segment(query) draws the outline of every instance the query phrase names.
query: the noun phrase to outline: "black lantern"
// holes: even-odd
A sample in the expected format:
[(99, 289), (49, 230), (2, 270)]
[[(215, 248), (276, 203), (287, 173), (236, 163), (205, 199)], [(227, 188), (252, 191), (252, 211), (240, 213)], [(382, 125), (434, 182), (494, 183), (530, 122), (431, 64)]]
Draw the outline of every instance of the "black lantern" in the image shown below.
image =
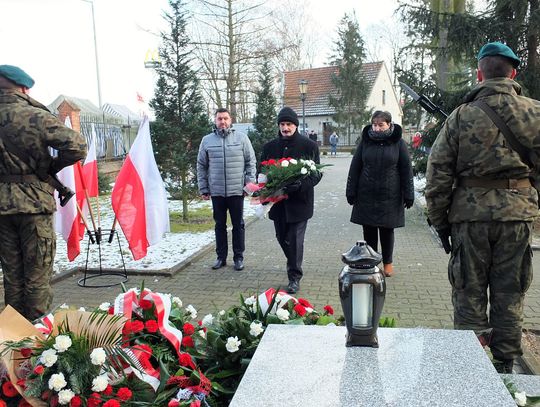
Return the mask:
[(365, 241), (359, 241), (347, 252), (342, 254), (342, 260), (345, 264), (338, 278), (340, 298), (346, 322), (347, 332), (346, 346), (363, 346), (378, 347), (378, 339), (376, 334), (384, 303), (386, 288), (384, 275), (377, 266), (382, 261), (382, 256), (371, 248)]

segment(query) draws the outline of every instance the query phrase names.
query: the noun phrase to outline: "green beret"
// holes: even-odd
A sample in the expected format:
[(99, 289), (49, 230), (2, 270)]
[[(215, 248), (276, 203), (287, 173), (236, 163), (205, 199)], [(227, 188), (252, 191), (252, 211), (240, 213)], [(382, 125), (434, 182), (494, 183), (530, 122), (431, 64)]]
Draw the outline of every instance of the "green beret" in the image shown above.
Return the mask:
[(514, 68), (518, 67), (521, 61), (512, 50), (506, 45), (500, 42), (490, 42), (492, 43), (485, 44), (480, 50), (477, 58), (479, 62), (483, 58), (489, 56), (501, 56), (509, 59), (511, 62)]
[(11, 65), (0, 65), (0, 76), (1, 76), (11, 81), (20, 86), (28, 88), (32, 88), (35, 82), (27, 73), (18, 67)]

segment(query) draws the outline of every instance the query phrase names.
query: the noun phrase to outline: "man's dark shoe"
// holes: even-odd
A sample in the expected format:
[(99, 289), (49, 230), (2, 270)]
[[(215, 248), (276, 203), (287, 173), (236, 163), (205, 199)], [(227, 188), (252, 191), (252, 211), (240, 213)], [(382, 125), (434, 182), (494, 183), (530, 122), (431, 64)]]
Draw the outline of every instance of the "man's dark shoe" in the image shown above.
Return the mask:
[(493, 360), (493, 364), (498, 373), (507, 374), (512, 374), (513, 372), (513, 365), (514, 361), (512, 360)]
[(226, 266), (226, 260), (221, 259), (217, 259), (215, 263), (212, 267), (214, 270), (222, 268), (222, 267)]
[(300, 289), (299, 282), (297, 281), (290, 281), (287, 288), (287, 293), (292, 294), (296, 294), (299, 290)]
[(239, 260), (234, 260), (234, 269), (238, 271), (242, 270), (244, 269), (244, 265), (243, 260), (237, 259)]

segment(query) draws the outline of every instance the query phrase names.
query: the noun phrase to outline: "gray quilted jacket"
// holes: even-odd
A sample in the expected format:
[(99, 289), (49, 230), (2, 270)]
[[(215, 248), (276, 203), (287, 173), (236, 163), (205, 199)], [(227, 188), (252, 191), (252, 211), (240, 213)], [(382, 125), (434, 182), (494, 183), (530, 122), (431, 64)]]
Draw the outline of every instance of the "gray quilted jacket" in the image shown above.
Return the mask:
[(209, 194), (213, 196), (221, 196), (225, 197), (242, 195), (245, 184), (249, 182), (255, 182), (256, 164), (255, 154), (249, 139), (245, 134), (235, 132), (233, 128), (223, 131), (215, 130), (203, 138), (199, 147), (197, 166), (198, 189), (201, 194)]

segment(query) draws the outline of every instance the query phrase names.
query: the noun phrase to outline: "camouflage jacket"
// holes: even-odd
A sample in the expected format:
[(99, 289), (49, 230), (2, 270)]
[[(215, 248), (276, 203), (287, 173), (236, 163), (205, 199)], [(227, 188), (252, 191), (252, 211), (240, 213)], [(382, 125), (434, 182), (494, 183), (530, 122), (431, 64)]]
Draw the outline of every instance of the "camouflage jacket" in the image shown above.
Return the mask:
[[(65, 126), (41, 104), (30, 97), (17, 91), (0, 89), (0, 127), (13, 144), (31, 156), (29, 164), (25, 163), (16, 155), (7, 151), (0, 137), (0, 175), (37, 174), (39, 168), (31, 168), (32, 163), (48, 171), (55, 172), (85, 157), (86, 151), (86, 141), (82, 135)], [(56, 209), (56, 205), (53, 195), (54, 189), (47, 183), (37, 181), (26, 183), (8, 183), (0, 182), (0, 215), (19, 214), (53, 213)], [(58, 157), (52, 159), (48, 147), (58, 150)]]
[[(540, 156), (540, 102), (520, 95), (522, 88), (514, 81), (507, 78), (497, 78), (484, 81), (475, 87), (465, 98), (465, 103), (453, 111), (444, 124), (431, 150), (426, 175), (427, 180), (425, 194), (429, 217), (435, 226), (446, 226), (450, 223), (481, 221), (531, 221), (538, 215), (538, 202), (537, 191), (532, 187), (516, 189), (500, 189), (456, 186), (456, 182), (459, 177), (477, 177), (493, 179), (514, 179), (531, 178), (532, 182), (538, 184), (540, 178), (521, 159), (518, 153), (511, 150), (504, 136), (486, 114), (478, 107), (469, 105), (475, 100), (482, 99), (506, 122), (520, 143), (533, 150)], [(534, 164), (536, 168), (540, 168), (540, 161)]]

